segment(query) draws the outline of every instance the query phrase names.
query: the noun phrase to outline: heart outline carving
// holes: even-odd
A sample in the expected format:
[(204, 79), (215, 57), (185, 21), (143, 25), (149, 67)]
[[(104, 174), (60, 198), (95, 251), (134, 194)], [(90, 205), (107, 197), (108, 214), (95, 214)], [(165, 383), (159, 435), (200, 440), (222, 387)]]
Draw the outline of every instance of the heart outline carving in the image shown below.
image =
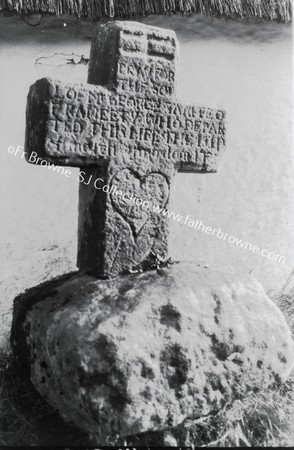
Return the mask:
[[(159, 172), (149, 172), (141, 176), (136, 172), (128, 168), (124, 168), (117, 171), (112, 178), (110, 189), (110, 196), (112, 204), (115, 210), (131, 228), (134, 239), (136, 240), (145, 226), (153, 214), (159, 214), (153, 211), (152, 205), (155, 204), (162, 208), (166, 207), (169, 197), (169, 183), (166, 176)], [(118, 196), (114, 193), (120, 190), (123, 196)], [(137, 200), (141, 200), (141, 204), (137, 204)], [(129, 200), (125, 200), (126, 196)], [(113, 189), (116, 185), (116, 190)]]

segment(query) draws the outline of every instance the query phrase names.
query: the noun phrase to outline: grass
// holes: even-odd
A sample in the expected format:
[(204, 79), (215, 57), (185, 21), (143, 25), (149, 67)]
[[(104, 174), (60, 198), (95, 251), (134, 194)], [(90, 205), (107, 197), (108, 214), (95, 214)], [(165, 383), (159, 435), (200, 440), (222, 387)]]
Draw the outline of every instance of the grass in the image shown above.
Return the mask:
[(229, 16), (234, 15), (243, 18), (255, 17), (265, 19), (286, 22), (291, 22), (292, 9), (291, 0), (180, 0), (99, 0), (90, 1), (86, 0), (8, 0), (0, 0), (0, 4), (5, 11), (16, 11), (24, 13), (28, 13), (35, 12), (39, 13), (68, 14), (73, 14), (79, 16), (86, 16), (95, 20), (99, 20), (104, 17), (111, 18), (129, 18), (151, 14), (172, 14), (179, 12), (186, 14), (198, 13), (208, 15)]
[(20, 374), (17, 366), (11, 353), (6, 353), (2, 352), (0, 355), (0, 446), (34, 446), (38, 445), (43, 446), (50, 445), (54, 446), (59, 445), (84, 445), (88, 438), (79, 430), (64, 423), (62, 419), (57, 414), (36, 391), (28, 379)]
[(266, 391), (257, 393), (252, 393), (242, 401), (238, 400), (229, 405), (215, 415), (207, 418), (199, 423), (192, 423), (186, 427), (191, 445), (197, 447), (201, 446), (210, 447), (262, 447), (291, 446), (294, 442), (294, 431), (291, 427), (293, 422), (294, 390), (294, 375), (292, 378), (282, 385)]
[[(4, 446), (67, 445), (108, 445), (159, 446), (168, 445), (172, 446), (211, 447), (291, 447), (294, 443), (294, 373), (284, 384), (277, 384), (271, 389), (248, 394), (243, 400), (237, 400), (216, 413), (185, 422), (176, 428), (163, 432), (152, 432), (121, 439), (110, 436), (106, 442), (99, 442), (99, 437), (89, 436), (73, 426), (64, 423), (58, 415), (35, 390), (30, 381), (20, 374), (17, 366), (11, 353), (1, 352), (0, 357), (0, 445)], [(294, 311), (294, 290), (291, 286), (294, 282), (294, 271), (280, 292), (273, 291), (268, 294), (280, 307), (293, 331)]]

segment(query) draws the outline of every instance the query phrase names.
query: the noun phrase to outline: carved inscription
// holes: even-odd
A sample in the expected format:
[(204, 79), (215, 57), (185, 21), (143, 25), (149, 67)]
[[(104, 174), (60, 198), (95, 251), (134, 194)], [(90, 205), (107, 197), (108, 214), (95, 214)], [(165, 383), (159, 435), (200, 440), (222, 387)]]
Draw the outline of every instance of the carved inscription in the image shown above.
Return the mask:
[[(119, 93), (140, 93), (145, 95), (154, 95), (174, 98), (176, 86), (176, 67), (178, 55), (178, 44), (174, 31), (166, 30), (151, 26), (147, 27), (135, 22), (115, 22), (100, 27), (97, 36), (93, 39), (90, 58), (88, 82), (105, 86)], [(107, 55), (107, 63), (101, 65), (101, 61), (106, 59)]]
[[(144, 157), (154, 162), (164, 159), (181, 167), (186, 166), (192, 170), (213, 170), (216, 159), (223, 150), (225, 145), (225, 128), (224, 121), (225, 115), (222, 110), (214, 110), (210, 108), (183, 105), (177, 102), (166, 99), (141, 95), (113, 94), (103, 88), (80, 85), (72, 85), (52, 82), (47, 80), (39, 80), (39, 86), (35, 85), (36, 89), (43, 89), (42, 83), (50, 83), (50, 97), (47, 101), (48, 108), (47, 112), (45, 149), (46, 157), (66, 159), (67, 164), (78, 164), (81, 158), (86, 158), (89, 162), (118, 156), (126, 162)], [(44, 118), (40, 115), (39, 120), (45, 123)]]
[(135, 27), (132, 29), (122, 29), (120, 33), (119, 45), (120, 53), (117, 66), (117, 88), (119, 92), (142, 93), (160, 96), (174, 96), (175, 92), (176, 65), (177, 51), (176, 41), (172, 34), (164, 35), (161, 29), (159, 34), (154, 27), (152, 31), (142, 33), (141, 29)]
[(169, 64), (164, 61), (155, 61), (153, 60), (146, 62), (139, 59), (130, 61), (130, 58), (121, 58), (118, 65), (117, 88), (119, 92), (126, 92), (133, 93), (144, 92), (153, 95), (164, 96), (168, 96), (170, 97), (174, 95), (175, 85), (175, 70), (173, 64)]

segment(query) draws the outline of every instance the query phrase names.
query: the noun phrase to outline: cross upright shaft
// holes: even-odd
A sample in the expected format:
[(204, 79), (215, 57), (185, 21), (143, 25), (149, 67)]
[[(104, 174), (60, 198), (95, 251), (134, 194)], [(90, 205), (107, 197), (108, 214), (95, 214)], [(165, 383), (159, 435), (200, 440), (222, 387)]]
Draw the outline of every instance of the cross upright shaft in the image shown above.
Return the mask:
[[(142, 265), (149, 257), (152, 252), (163, 256), (167, 255), (168, 231), (168, 219), (152, 210), (151, 203), (164, 208), (168, 207), (170, 187), (175, 171), (214, 172), (225, 145), (225, 113), (221, 110), (183, 105), (175, 100), (178, 48), (176, 37), (173, 32), (132, 22), (113, 22), (99, 27), (92, 44), (88, 76), (89, 85), (56, 82), (48, 79), (39, 80), (31, 88), (28, 99), (26, 141), (27, 160), (34, 150), (42, 158), (53, 163), (80, 167), (78, 251), (78, 268), (100, 277), (117, 275), (132, 267)], [(140, 198), (141, 202), (129, 202), (134, 197)], [(141, 208), (144, 202), (150, 208)]]

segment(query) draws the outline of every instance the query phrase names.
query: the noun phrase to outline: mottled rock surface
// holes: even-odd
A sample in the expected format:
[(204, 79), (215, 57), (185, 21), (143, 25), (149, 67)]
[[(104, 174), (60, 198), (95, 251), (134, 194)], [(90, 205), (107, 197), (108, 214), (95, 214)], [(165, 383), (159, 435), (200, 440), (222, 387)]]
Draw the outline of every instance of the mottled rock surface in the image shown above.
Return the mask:
[(186, 418), (200, 416), (221, 408), (225, 403), (244, 396), (248, 391), (266, 387), (277, 380), (287, 378), (293, 366), (294, 346), (289, 329), (280, 311), (265, 294), (261, 285), (252, 278), (241, 278), (233, 274), (201, 269), (191, 263), (177, 263), (168, 268), (137, 274), (122, 276), (109, 280), (98, 280), (88, 275), (78, 273), (33, 289), (16, 300), (12, 338), (14, 352), (30, 366), (31, 378), (36, 388), (60, 413), (64, 419), (69, 420), (88, 431), (98, 433), (102, 438), (108, 435), (129, 435), (150, 430), (161, 430), (178, 424)]

